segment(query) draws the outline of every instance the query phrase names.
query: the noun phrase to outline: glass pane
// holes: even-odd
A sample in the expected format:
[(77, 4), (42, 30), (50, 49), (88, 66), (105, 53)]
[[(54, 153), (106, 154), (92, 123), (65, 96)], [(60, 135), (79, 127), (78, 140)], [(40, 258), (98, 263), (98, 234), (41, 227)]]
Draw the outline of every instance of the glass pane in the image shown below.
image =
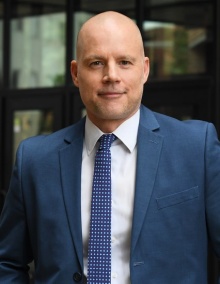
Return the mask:
[[(183, 3), (183, 0), (145, 0), (145, 2), (147, 6), (158, 5), (168, 5), (172, 4)], [(194, 0), (194, 2), (207, 2), (207, 0)], [(192, 2), (192, 0), (184, 0), (185, 4), (187, 2)]]
[(132, 10), (134, 13), (135, 3), (137, 1), (133, 0), (126, 0), (128, 1), (120, 0), (104, 0), (106, 1), (100, 0), (92, 0), (94, 1), (88, 0), (81, 0), (80, 6), (81, 10), (88, 11), (90, 11), (96, 14), (104, 11), (114, 10), (115, 11), (122, 12), (125, 14), (130, 13)]
[(4, 1), (0, 0), (0, 88), (3, 84), (3, 2)]
[(11, 55), (10, 84), (12, 88), (49, 87), (63, 85), (64, 83), (65, 71), (65, 34), (66, 16), (64, 12), (65, 8), (65, 2), (56, 0), (46, 4), (45, 2), (36, 4), (36, 3), (28, 1), (22, 4), (18, 0), (14, 8), (15, 8), (11, 22)]
[(48, 134), (52, 132), (53, 130), (53, 125), (54, 115), (52, 111), (50, 110), (19, 110), (14, 112), (13, 119), (13, 150), (14, 158), (17, 148), (21, 141), (29, 137), (41, 134)]
[(151, 64), (151, 72), (150, 76), (155, 78), (164, 79), (179, 75), (180, 76), (204, 74), (207, 73), (207, 49), (211, 39), (212, 15), (213, 15), (211, 6), (201, 3), (199, 7), (192, 5), (179, 6), (166, 8), (153, 9), (146, 15), (150, 20), (143, 23), (143, 32), (145, 51), (146, 55), (149, 56)]

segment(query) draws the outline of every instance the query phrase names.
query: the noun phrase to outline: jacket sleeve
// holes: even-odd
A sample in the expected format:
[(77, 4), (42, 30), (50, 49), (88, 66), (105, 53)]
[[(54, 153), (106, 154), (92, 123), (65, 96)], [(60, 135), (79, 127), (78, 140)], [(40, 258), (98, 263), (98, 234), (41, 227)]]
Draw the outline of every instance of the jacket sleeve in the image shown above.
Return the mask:
[[(205, 158), (206, 172), (205, 178), (206, 188), (205, 196), (206, 204), (206, 214), (208, 231), (212, 247), (218, 259), (220, 259), (220, 143), (217, 136), (216, 131), (213, 125), (209, 124), (207, 129), (206, 146)], [(220, 279), (219, 277), (218, 283), (220, 283)]]
[(6, 284), (11, 283), (22, 284), (29, 283), (29, 276), (28, 272), (29, 268), (28, 263), (32, 262), (32, 252), (30, 244), (25, 212), (25, 207), (23, 202), (22, 189), (21, 169), (22, 165), (22, 151), (23, 145), (22, 143), (17, 152), (17, 156), (16, 161), (12, 175), (10, 185), (0, 219), (0, 284), (2, 283)]

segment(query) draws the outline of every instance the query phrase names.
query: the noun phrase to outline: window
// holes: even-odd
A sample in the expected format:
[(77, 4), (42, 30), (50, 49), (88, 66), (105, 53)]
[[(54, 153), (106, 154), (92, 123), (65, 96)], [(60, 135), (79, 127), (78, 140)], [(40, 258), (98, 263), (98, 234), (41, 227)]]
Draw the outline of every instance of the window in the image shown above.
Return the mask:
[(18, 0), (15, 6), (13, 17), (11, 21), (11, 46), (10, 87), (16, 89), (25, 88), (48, 87), (59, 86), (64, 84), (65, 72), (65, 52), (66, 48), (65, 43), (65, 34), (66, 16), (64, 12), (65, 6), (65, 2), (57, 1), (51, 5), (42, 3), (36, 4), (27, 1), (23, 4)]
[(43, 134), (48, 134), (52, 132), (53, 130), (53, 125), (54, 115), (52, 110), (44, 110), (36, 109), (34, 110), (20, 110), (14, 111), (13, 120), (13, 154), (14, 158), (17, 148), (21, 141), (29, 137), (38, 135)]
[[(169, 79), (178, 76), (182, 76), (203, 75), (208, 73), (207, 59), (208, 47), (211, 39), (212, 29), (211, 31), (213, 12), (210, 4), (204, 3), (199, 5), (194, 3), (195, 4), (169, 5), (156, 5), (146, 9), (145, 20), (143, 24), (143, 32), (145, 51), (146, 55), (150, 57), (151, 63), (151, 77), (159, 79)], [(154, 4), (159, 4), (161, 1), (150, 1)], [(169, 1), (177, 3), (181, 1)]]

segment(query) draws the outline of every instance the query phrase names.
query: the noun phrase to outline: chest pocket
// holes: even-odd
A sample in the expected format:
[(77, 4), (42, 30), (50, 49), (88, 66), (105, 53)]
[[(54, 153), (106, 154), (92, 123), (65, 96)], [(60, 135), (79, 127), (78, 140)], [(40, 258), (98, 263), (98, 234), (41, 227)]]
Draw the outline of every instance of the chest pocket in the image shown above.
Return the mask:
[(198, 186), (185, 190), (177, 193), (176, 193), (162, 197), (156, 199), (158, 209), (161, 209), (185, 202), (186, 202), (195, 198), (198, 198), (199, 196), (199, 191)]

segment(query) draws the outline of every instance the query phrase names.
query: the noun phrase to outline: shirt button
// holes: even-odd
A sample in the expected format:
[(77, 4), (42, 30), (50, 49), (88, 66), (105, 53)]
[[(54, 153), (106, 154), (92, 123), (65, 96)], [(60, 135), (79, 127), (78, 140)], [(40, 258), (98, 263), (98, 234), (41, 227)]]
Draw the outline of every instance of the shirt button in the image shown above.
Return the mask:
[(116, 272), (113, 272), (112, 275), (112, 277), (116, 279), (117, 277), (118, 276)]

